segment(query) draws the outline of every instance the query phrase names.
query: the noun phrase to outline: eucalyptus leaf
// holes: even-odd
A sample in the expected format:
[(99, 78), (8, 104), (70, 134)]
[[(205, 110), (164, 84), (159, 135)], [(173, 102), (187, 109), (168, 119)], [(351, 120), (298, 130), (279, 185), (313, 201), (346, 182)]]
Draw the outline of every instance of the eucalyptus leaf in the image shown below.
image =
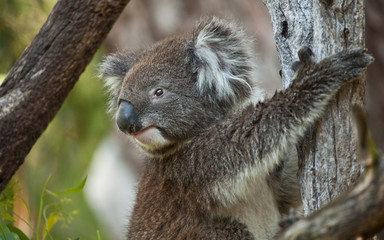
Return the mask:
[(83, 181), (80, 184), (73, 188), (62, 190), (63, 191), (59, 191), (53, 192), (57, 195), (67, 195), (82, 191), (85, 185), (87, 178), (86, 176)]

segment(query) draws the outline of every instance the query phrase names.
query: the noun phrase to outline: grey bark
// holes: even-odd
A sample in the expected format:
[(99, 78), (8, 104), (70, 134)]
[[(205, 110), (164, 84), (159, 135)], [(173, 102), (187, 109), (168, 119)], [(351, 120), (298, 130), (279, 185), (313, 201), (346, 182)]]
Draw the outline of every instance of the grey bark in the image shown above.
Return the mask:
[[(347, 192), (340, 195), (318, 211), (296, 222), (282, 231), (277, 237), (277, 239), (301, 239), (305, 240), (314, 239), (339, 240), (360, 239), (365, 239), (370, 237), (380, 231), (384, 226), (384, 176), (382, 173), (384, 169), (384, 156), (377, 151), (368, 126), (366, 117), (363, 109), (359, 107), (354, 107), (354, 114), (359, 136), (359, 157), (366, 166), (364, 173), (356, 185)], [(381, 239), (379, 235), (372, 239)]]
[[(300, 167), (299, 177), (301, 184), (302, 197), (305, 216), (318, 209), (347, 189), (350, 184), (355, 182), (359, 176), (361, 167), (357, 157), (357, 141), (352, 122), (351, 106), (355, 104), (364, 105), (365, 91), (365, 82), (361, 82), (344, 87), (337, 96), (326, 117), (318, 122), (315, 127), (310, 130), (298, 147)], [(311, 47), (318, 60), (352, 46), (364, 47), (365, 31), (364, 26), (365, 22), (364, 1), (356, 0), (343, 1), (339, 0), (295, 0), (291, 1), (279, 0), (264, 0), (271, 16), (276, 44), (282, 67), (282, 79), (284, 89), (288, 86), (294, 74), (291, 68), (292, 63), (297, 60), (297, 52), (300, 47), (305, 45)]]
[(368, 165), (364, 175), (358, 185), (348, 192), (339, 196), (319, 211), (307, 217), (296, 222), (291, 226), (282, 232), (277, 239), (301, 239), (305, 240), (316, 239), (336, 240), (359, 239), (364, 239), (372, 236), (382, 229), (384, 225), (384, 209), (383, 205), (384, 199), (384, 176), (382, 173), (384, 170), (384, 157), (376, 156), (373, 165)]
[(35, 142), (55, 115), (69, 92), (72, 88), (102, 42), (129, 0), (90, 0), (86, 1), (70, 0), (59, 0), (54, 7), (47, 20), (33, 41), (13, 67), (0, 87), (0, 191), (4, 188), (17, 169), (23, 162)]

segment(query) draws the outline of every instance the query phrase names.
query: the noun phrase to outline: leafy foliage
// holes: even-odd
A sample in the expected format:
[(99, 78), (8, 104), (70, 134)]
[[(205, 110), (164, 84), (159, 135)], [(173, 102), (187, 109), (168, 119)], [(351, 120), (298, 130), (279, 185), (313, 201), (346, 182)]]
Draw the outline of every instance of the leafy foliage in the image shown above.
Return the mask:
[[(50, 233), (53, 227), (57, 222), (61, 221), (65, 224), (70, 224), (74, 215), (78, 214), (79, 210), (66, 211), (62, 206), (71, 202), (71, 198), (68, 198), (68, 195), (81, 192), (86, 184), (86, 176), (83, 181), (75, 187), (53, 192), (47, 188), (51, 178), (50, 176), (45, 183), (40, 198), (40, 206), (37, 218), (37, 224), (35, 229), (32, 230), (35, 232), (35, 239), (45, 239), (49, 236), (49, 239), (54, 239)], [(20, 186), (17, 181), (12, 181), (0, 195), (1, 222), (0, 225), (0, 240), (6, 240), (10, 239), (15, 240), (25, 240), (29, 238), (19, 229), (11, 224), (16, 221), (12, 214), (13, 210), (13, 205), (16, 194), (15, 191), (21, 191)], [(45, 199), (49, 196), (55, 198), (55, 201), (48, 204), (46, 204)], [(26, 203), (25, 205), (29, 213), (29, 208)], [(40, 237), (41, 232), (43, 233), (42, 238)], [(41, 225), (44, 221), (44, 226)]]
[(1, 222), (13, 222), (15, 221), (12, 215), (13, 208), (14, 202), (14, 191), (16, 184), (16, 180), (12, 180), (8, 185), (5, 190), (3, 190), (0, 194), (0, 218)]

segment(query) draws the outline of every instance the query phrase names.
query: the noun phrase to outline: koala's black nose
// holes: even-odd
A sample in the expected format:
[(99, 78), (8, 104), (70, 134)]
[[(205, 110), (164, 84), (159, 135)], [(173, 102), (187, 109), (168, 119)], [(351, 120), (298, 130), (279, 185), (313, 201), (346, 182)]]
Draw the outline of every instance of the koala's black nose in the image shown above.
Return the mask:
[(126, 101), (121, 101), (119, 105), (116, 121), (119, 128), (122, 131), (130, 134), (138, 132), (141, 128), (141, 126), (140, 122), (139, 122), (136, 114), (133, 105)]

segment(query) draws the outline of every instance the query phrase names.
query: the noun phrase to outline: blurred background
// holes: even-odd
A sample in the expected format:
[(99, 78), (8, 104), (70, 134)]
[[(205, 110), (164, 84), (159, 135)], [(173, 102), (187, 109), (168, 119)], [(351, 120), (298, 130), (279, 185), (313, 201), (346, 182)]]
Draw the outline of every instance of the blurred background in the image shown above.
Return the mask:
[[(131, 207), (134, 202), (137, 172), (142, 156), (126, 137), (118, 132), (110, 116), (106, 113), (107, 97), (104, 93), (102, 81), (97, 78), (98, 65), (105, 55), (123, 49), (137, 49), (149, 47), (155, 42), (170, 35), (191, 30), (194, 24), (201, 16), (210, 15), (221, 16), (236, 20), (239, 24), (244, 26), (249, 36), (255, 38), (255, 49), (259, 56), (261, 83), (262, 87), (271, 92), (280, 86), (279, 67), (272, 34), (272, 28), (267, 10), (261, 1), (249, 0), (131, 0), (98, 52), (69, 95), (61, 109), (34, 147), (12, 181), (15, 196), (13, 218), (17, 221), (13, 224), (19, 228), (30, 238), (36, 238), (35, 232), (42, 196), (43, 186), (47, 184), (47, 193), (75, 187), (80, 184), (87, 175), (88, 177), (83, 191), (60, 197), (45, 194), (43, 201), (43, 222), (49, 222), (51, 239), (97, 239), (98, 231), (102, 239), (124, 239)], [(0, 83), (23, 51), (30, 43), (45, 21), (55, 2), (51, 0), (0, 0)]]
[[(50, 239), (98, 239), (98, 233), (101, 239), (124, 239), (130, 212), (135, 196), (135, 187), (138, 170), (143, 157), (132, 144), (118, 131), (110, 116), (106, 114), (107, 98), (104, 93), (102, 81), (97, 78), (98, 65), (105, 55), (123, 49), (133, 50), (150, 46), (155, 42), (167, 36), (192, 29), (195, 22), (203, 15), (214, 15), (234, 19), (246, 28), (249, 36), (255, 37), (255, 48), (259, 58), (260, 85), (270, 94), (280, 87), (279, 63), (276, 53), (268, 12), (264, 5), (257, 0), (131, 0), (91, 63), (84, 72), (57, 115), (35, 145), (11, 183), (15, 197), (13, 202), (15, 226), (19, 228), (30, 238), (36, 237), (35, 232), (40, 208), (50, 228)], [(54, 0), (0, 0), (0, 83), (15, 62), (37, 33), (47, 17), (55, 2)], [(369, 76), (368, 90), (381, 96), (384, 90), (381, 78), (383, 71), (384, 50), (382, 46), (383, 36), (384, 0), (379, 1), (367, 1), (367, 7), (370, 7), (367, 30), (369, 34), (375, 35), (374, 41), (368, 41), (369, 48), (376, 50), (377, 71)], [(43, 185), (47, 185), (46, 193), (53, 192), (78, 186), (86, 176), (88, 177), (83, 191), (59, 197), (47, 194), (42, 198)], [(370, 100), (372, 95), (368, 94), (368, 109), (372, 109), (371, 124), (382, 122), (384, 118), (383, 111), (378, 111), (384, 102)], [(375, 131), (376, 139), (382, 148), (384, 140), (383, 131)]]

